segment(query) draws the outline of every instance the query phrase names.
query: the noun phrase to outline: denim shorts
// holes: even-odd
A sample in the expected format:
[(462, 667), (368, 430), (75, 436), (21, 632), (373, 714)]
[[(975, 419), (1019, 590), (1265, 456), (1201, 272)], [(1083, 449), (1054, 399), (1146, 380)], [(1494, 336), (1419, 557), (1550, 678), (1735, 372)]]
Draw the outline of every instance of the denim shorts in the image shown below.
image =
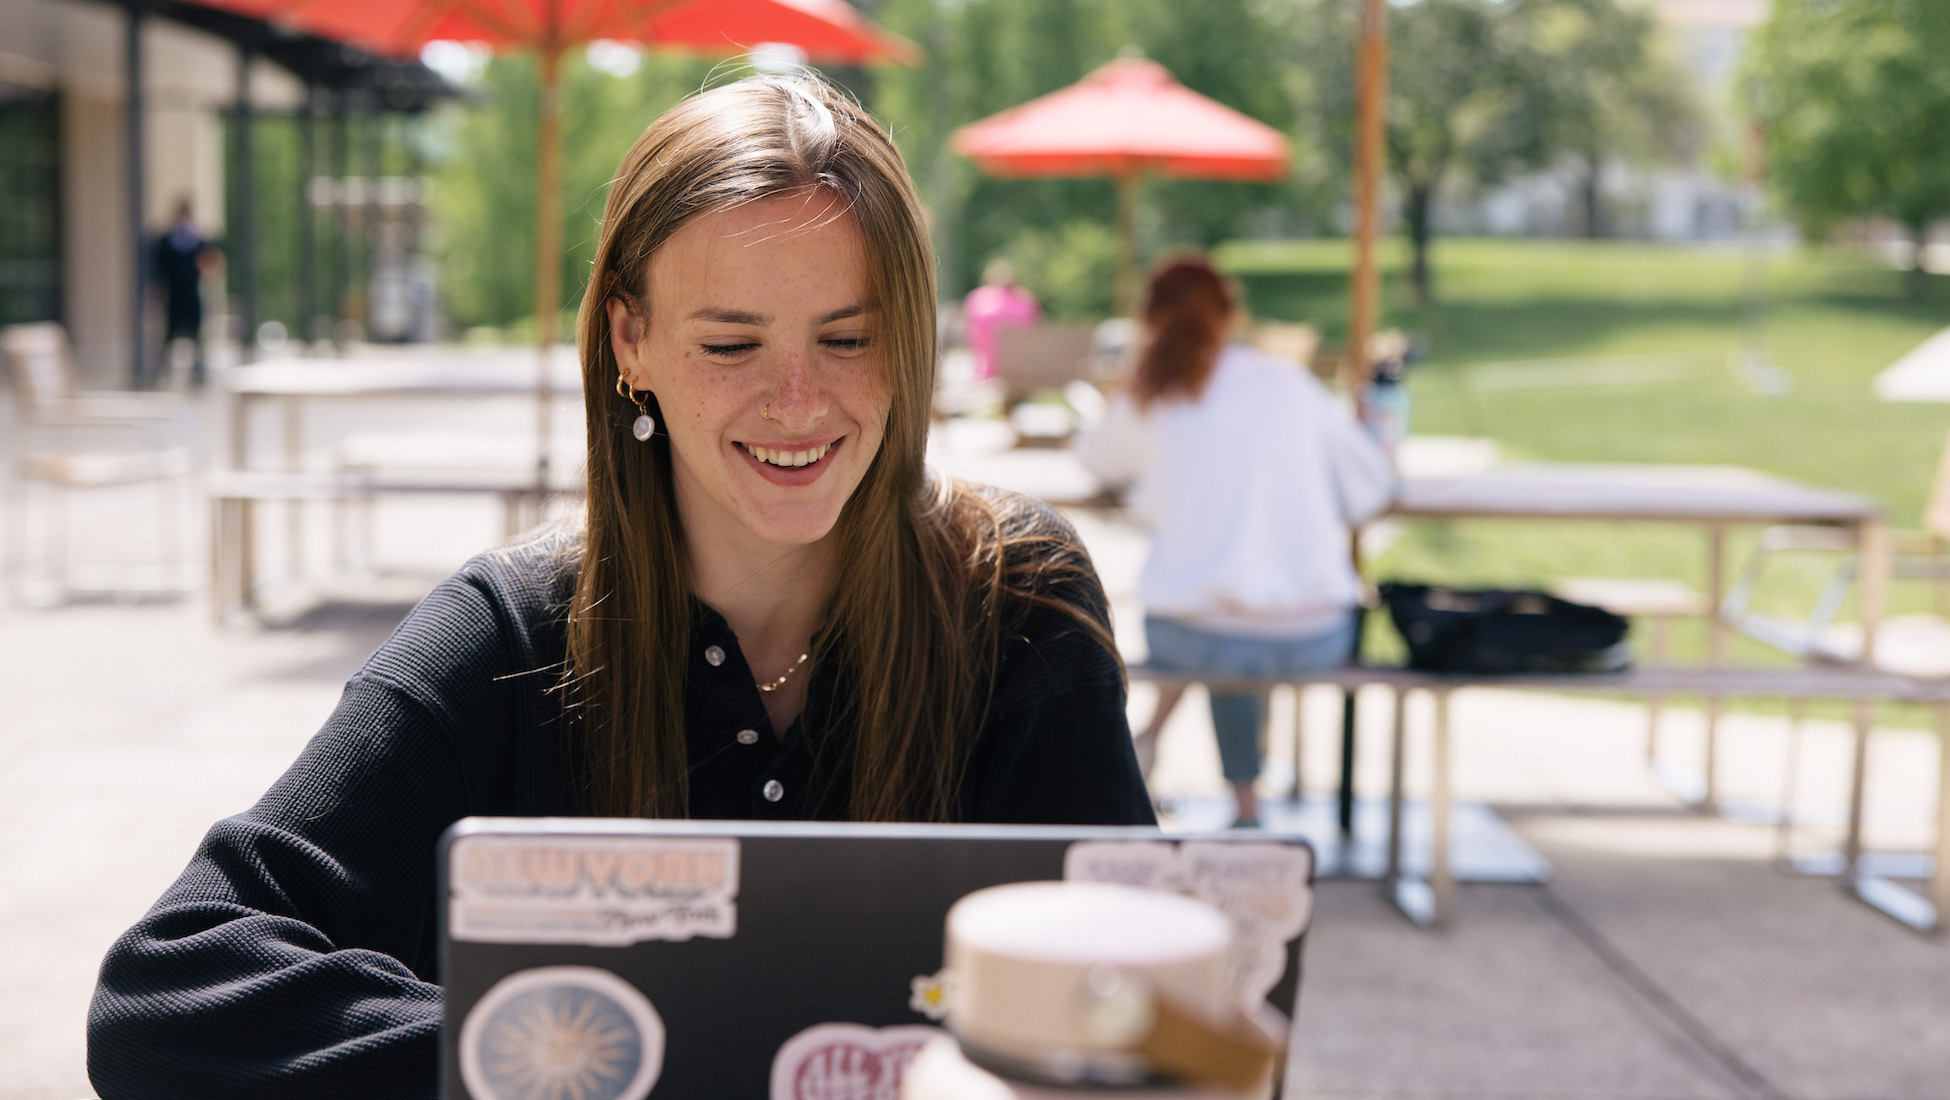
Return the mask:
[[(1161, 671), (1217, 677), (1277, 677), (1340, 667), (1353, 656), (1358, 611), (1351, 611), (1340, 624), (1316, 635), (1295, 639), (1275, 639), (1209, 632), (1173, 619), (1149, 616), (1144, 620), (1151, 666)], [(1250, 782), (1258, 776), (1261, 762), (1259, 735), (1264, 704), (1262, 696), (1213, 693), (1209, 701), (1225, 779), (1232, 783)]]

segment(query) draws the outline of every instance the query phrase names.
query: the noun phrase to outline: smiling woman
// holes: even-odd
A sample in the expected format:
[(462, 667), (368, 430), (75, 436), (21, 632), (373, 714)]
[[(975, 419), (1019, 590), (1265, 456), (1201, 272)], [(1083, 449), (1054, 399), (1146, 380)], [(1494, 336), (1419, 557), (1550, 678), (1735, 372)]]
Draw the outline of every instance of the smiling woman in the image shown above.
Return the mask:
[(1124, 717), (1124, 685), (1100, 585), (1072, 530), (1050, 510), (1025, 498), (937, 478), (923, 464), (935, 368), (933, 262), (918, 201), (890, 139), (858, 106), (815, 79), (754, 78), (695, 96), (653, 123), (626, 155), (610, 195), (579, 327), (589, 445), (587, 513), (478, 558), (429, 596), (349, 684), (339, 708), (295, 764), (253, 809), (215, 825), (183, 876), (107, 956), (90, 1017), (90, 1075), (103, 1096), (433, 1096), (439, 1023), (434, 849), (441, 831), (460, 817), (576, 815), (1124, 824), (1153, 822)]

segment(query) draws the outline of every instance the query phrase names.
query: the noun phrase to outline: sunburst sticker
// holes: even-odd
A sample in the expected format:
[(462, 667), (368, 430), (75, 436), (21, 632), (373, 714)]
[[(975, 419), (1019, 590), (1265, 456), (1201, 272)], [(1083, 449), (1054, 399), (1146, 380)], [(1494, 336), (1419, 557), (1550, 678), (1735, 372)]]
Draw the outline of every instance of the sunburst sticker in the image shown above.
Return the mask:
[(495, 983), (467, 1014), (459, 1036), (462, 1079), (476, 1100), (644, 1100), (662, 1070), (665, 1042), (664, 1024), (652, 1005), (633, 985), (605, 969), (560, 965), (519, 971)]

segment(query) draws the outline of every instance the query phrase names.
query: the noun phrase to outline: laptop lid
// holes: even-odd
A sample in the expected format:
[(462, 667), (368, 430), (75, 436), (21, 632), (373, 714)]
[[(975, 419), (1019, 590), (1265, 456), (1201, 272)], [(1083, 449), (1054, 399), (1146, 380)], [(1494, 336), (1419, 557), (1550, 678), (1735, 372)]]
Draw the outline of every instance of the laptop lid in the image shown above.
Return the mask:
[(944, 919), (952, 903), (977, 889), (1010, 882), (1077, 878), (1163, 888), (1210, 900), (1235, 921), (1233, 979), (1242, 996), (1292, 1016), (1298, 988), (1302, 939), (1311, 915), (1312, 850), (1302, 839), (1249, 833), (1187, 835), (1142, 828), (471, 818), (451, 826), (441, 845), (442, 1095), (450, 1100), (642, 1100), (643, 1096), (825, 1100), (895, 1100), (905, 1062), (942, 1026)]

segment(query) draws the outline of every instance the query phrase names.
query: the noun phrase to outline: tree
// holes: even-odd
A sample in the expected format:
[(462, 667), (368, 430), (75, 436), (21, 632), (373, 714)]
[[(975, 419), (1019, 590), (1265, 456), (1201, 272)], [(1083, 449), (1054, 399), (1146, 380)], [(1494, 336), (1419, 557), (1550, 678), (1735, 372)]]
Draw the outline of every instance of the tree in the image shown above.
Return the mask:
[(1923, 292), (1922, 250), (1930, 223), (1950, 215), (1950, 7), (1939, 0), (1776, 0), (1770, 18), (1755, 34), (1745, 73), (1743, 99), (1766, 133), (1768, 186), (1811, 236), (1820, 237), (1839, 222), (1870, 216), (1885, 216), (1903, 225), (1918, 248), (1908, 284), (1912, 297)]
[[(926, 57), (914, 70), (887, 69), (876, 72), (870, 107), (889, 124), (932, 212), (945, 294), (965, 288), (990, 257), (1007, 254), (1038, 295), (1069, 302), (1074, 310), (1102, 312), (1094, 296), (1080, 292), (1090, 264), (1054, 259), (1063, 248), (1098, 240), (1089, 225), (1110, 226), (1114, 205), (1113, 185), (1106, 179), (998, 179), (987, 177), (945, 148), (952, 129), (1068, 85), (1131, 47), (1167, 66), (1187, 86), (1279, 128), (1290, 128), (1297, 115), (1295, 73), (1281, 62), (1281, 43), (1299, 28), (1287, 6), (1250, 0), (1060, 0), (877, 0), (875, 18), (921, 45)], [(1151, 179), (1140, 201), (1140, 250), (1149, 255), (1176, 246), (1206, 246), (1269, 226), (1322, 222), (1323, 203), (1294, 184), (1244, 184)], [(1305, 155), (1306, 143), (1296, 139), (1296, 152)], [(1036, 285), (1043, 272), (1055, 281)]]
[[(472, 88), (479, 100), (450, 108), (440, 120), (433, 195), (442, 299), (456, 327), (510, 325), (532, 316), (534, 308), (535, 180), (533, 164), (538, 142), (538, 79), (533, 57), (515, 54), (490, 59)], [(565, 308), (578, 302), (587, 280), (609, 181), (635, 137), (662, 111), (705, 81), (711, 62), (652, 52), (631, 72), (605, 71), (578, 53), (566, 58), (563, 69), (562, 280)]]
[(1436, 201), (1443, 186), (1459, 174), (1485, 185), (1500, 181), (1518, 169), (1544, 167), (1554, 152), (1550, 84), (1541, 58), (1524, 31), (1522, 5), (1496, 0), (1423, 0), (1391, 11), (1387, 147), (1390, 169), (1402, 189), (1402, 215), (1412, 246), (1410, 285), (1424, 304), (1432, 298), (1429, 258)]
[(1624, 7), (1612, 0), (1528, 0), (1524, 17), (1549, 90), (1549, 112), (1555, 132), (1547, 140), (1551, 147), (1576, 157), (1580, 163), (1581, 234), (1592, 239), (1610, 235), (1601, 188), (1602, 169), (1611, 158), (1642, 162), (1679, 160), (1696, 150), (1705, 127), (1692, 80), (1663, 49), (1652, 10)]
[[(1389, 7), (1389, 81), (1386, 127), (1388, 170), (1400, 192), (1400, 215), (1411, 245), (1410, 284), (1420, 302), (1427, 304), (1433, 295), (1430, 261), (1436, 203), (1445, 189), (1465, 180), (1491, 185), (1519, 169), (1543, 166), (1554, 151), (1546, 68), (1524, 32), (1521, 0), (1419, 0)], [(1318, 33), (1298, 47), (1297, 63), (1313, 74), (1310, 100), (1323, 147), (1334, 157), (1335, 177), (1345, 180), (1353, 142), (1357, 0), (1317, 0), (1309, 23)]]
[[(1571, 153), (1585, 168), (1586, 228), (1603, 227), (1596, 179), (1607, 157), (1642, 158), (1681, 152), (1693, 134), (1690, 88), (1659, 51), (1651, 18), (1614, 0), (1406, 0), (1388, 6), (1390, 59), (1386, 138), (1390, 174), (1399, 192), (1400, 216), (1411, 245), (1410, 284), (1421, 303), (1432, 301), (1431, 255), (1438, 202), (1460, 185), (1493, 186), (1517, 173), (1547, 168)], [(1293, 42), (1292, 64), (1312, 75), (1305, 97), (1321, 149), (1332, 159), (1328, 179), (1345, 180), (1352, 144), (1356, 0), (1313, 0), (1302, 23), (1312, 33)]]
[[(835, 69), (827, 73), (861, 98), (891, 129), (930, 211), (945, 295), (967, 288), (989, 258), (1007, 254), (1040, 294), (1070, 313), (1106, 312), (1109, 284), (1101, 297), (1087, 292), (1104, 234), (1115, 208), (1109, 179), (994, 179), (946, 149), (953, 129), (1070, 84), (1131, 46), (1167, 65), (1187, 86), (1280, 128), (1293, 126), (1305, 80), (1282, 57), (1285, 41), (1311, 33), (1288, 4), (1249, 0), (864, 0), (858, 5), (876, 22), (917, 42), (925, 56), (916, 68)], [(535, 147), (535, 75), (533, 61), (517, 56), (489, 60), (473, 86), (474, 102), (447, 110), (434, 132), (443, 149), (434, 173), (443, 295), (456, 325), (507, 325), (532, 311), (533, 173), (523, 166)], [(607, 180), (628, 143), (649, 120), (687, 91), (739, 75), (736, 62), (710, 74), (709, 64), (650, 53), (632, 76), (607, 74), (577, 54), (564, 66), (564, 291), (570, 305), (584, 278)], [(1140, 202), (1140, 248), (1147, 256), (1177, 246), (1208, 247), (1228, 238), (1324, 225), (1338, 191), (1305, 140), (1296, 134), (1295, 151), (1305, 178), (1276, 185), (1148, 180)]]

